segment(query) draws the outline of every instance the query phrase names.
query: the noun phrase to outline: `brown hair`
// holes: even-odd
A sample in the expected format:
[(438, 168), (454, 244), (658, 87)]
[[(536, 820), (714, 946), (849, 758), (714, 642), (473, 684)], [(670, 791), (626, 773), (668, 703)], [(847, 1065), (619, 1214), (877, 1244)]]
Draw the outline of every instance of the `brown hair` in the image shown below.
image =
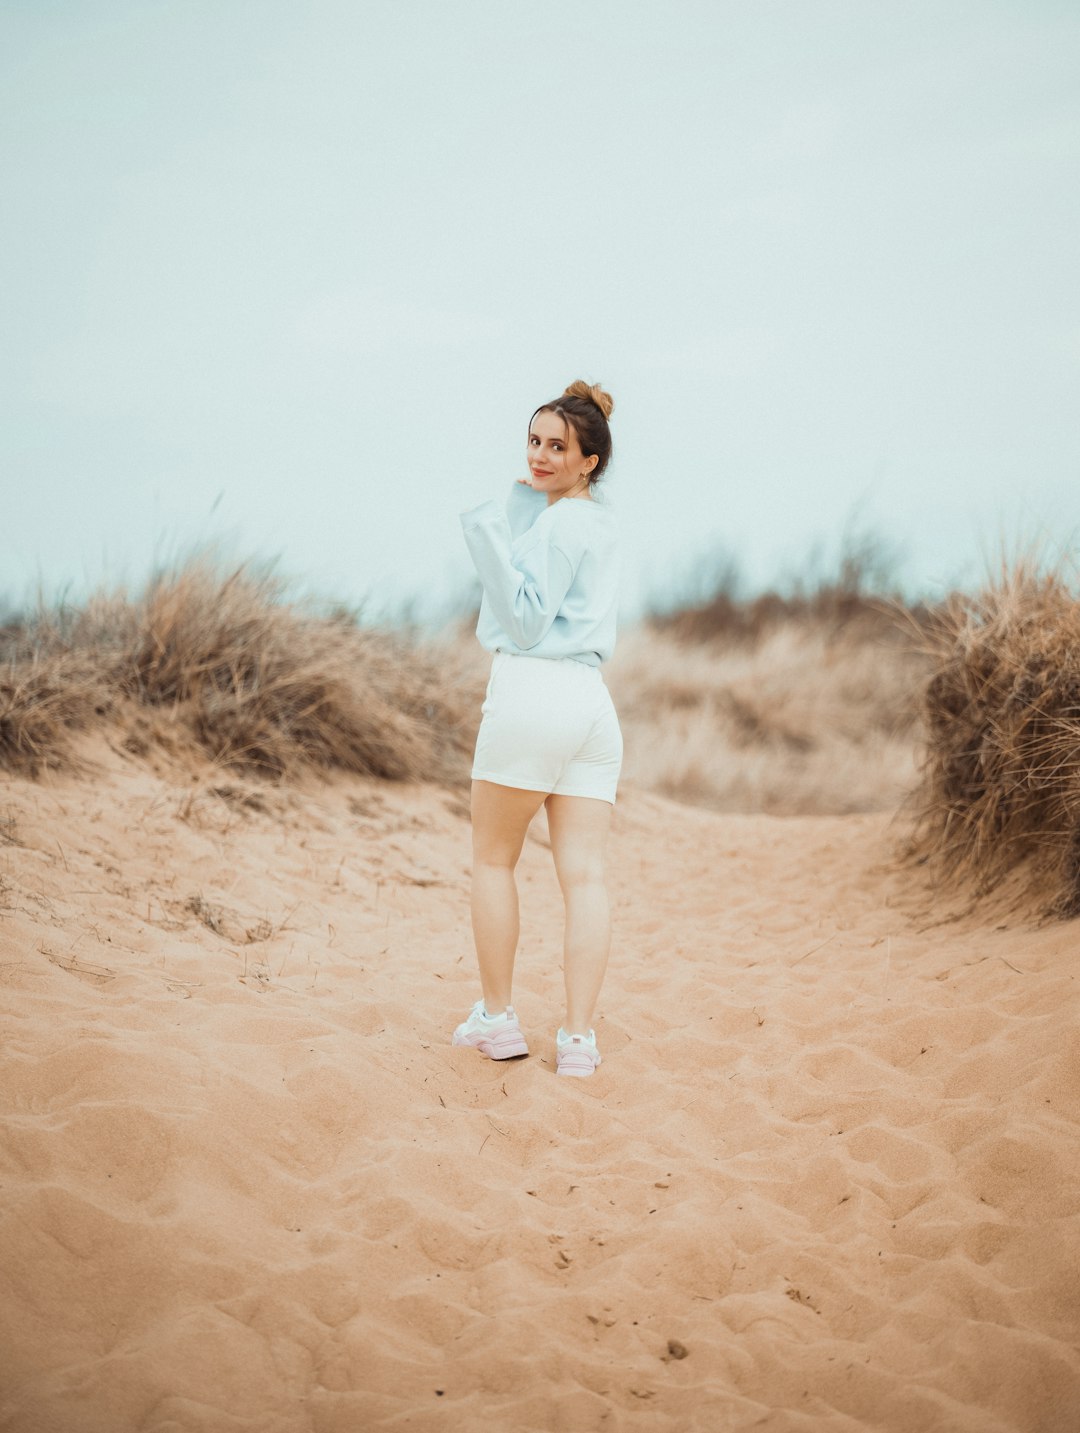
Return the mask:
[(612, 454), (612, 441), (608, 420), (614, 408), (612, 396), (597, 385), (578, 380), (569, 385), (560, 397), (540, 406), (531, 417), (546, 411), (560, 415), (575, 430), (583, 457), (597, 456), (598, 462), (589, 475), (590, 487), (598, 481), (609, 462)]

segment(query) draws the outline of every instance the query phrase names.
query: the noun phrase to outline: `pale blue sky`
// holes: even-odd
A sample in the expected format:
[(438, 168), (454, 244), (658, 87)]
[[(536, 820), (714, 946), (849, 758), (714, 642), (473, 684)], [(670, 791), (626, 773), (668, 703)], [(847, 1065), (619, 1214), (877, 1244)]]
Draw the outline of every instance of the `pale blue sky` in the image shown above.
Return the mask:
[(1080, 533), (1080, 7), (1071, 0), (747, 0), (517, 4), (514, 0), (15, 3), (0, 1), (0, 253), (0, 469), (4, 492), (0, 595), (18, 603), (40, 577), (48, 592), (145, 577), (152, 564), (199, 540), (222, 539), (236, 557), (275, 557), (300, 586), (346, 601), (424, 593), (432, 603), (466, 588), (471, 572), (456, 516), (523, 473), (525, 424), (533, 408), (577, 376), (602, 382), (616, 398), (610, 488), (626, 537), (625, 614), (713, 547), (732, 553), (753, 581), (788, 571), (853, 523), (899, 545), (907, 580), (932, 591), (973, 576), (997, 538)]

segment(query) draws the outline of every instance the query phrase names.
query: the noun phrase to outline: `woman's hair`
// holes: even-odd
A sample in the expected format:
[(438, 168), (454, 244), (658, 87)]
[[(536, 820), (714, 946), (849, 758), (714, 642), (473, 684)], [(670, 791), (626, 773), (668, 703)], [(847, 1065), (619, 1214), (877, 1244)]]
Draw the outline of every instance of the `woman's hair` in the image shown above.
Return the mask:
[(560, 415), (574, 428), (583, 457), (598, 456), (598, 462), (589, 475), (590, 486), (598, 481), (608, 464), (612, 454), (612, 440), (608, 421), (614, 406), (612, 397), (598, 385), (578, 380), (569, 385), (560, 397), (540, 406), (531, 417), (546, 411)]

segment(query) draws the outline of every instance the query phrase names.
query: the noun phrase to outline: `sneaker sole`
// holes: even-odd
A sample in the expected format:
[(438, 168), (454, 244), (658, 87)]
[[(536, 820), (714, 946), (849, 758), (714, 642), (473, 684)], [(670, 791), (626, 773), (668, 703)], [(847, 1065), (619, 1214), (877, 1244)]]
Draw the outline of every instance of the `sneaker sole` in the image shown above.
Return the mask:
[(560, 1052), (557, 1057), (557, 1074), (566, 1076), (585, 1077), (593, 1074), (596, 1067), (600, 1065), (602, 1058), (598, 1053), (595, 1060), (585, 1052), (570, 1050), (565, 1052)]
[(488, 1037), (461, 1037), (455, 1032), (452, 1041), (453, 1046), (474, 1048), (490, 1058), (498, 1060), (517, 1058), (527, 1056), (529, 1052), (525, 1039), (519, 1031), (508, 1031)]

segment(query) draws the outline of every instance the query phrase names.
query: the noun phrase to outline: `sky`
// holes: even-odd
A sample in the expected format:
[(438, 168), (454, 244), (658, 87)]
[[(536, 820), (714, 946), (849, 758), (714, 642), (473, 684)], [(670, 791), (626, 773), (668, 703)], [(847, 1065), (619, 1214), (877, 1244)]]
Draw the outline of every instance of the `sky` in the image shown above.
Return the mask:
[(713, 565), (734, 563), (749, 588), (785, 581), (871, 535), (908, 589), (929, 596), (979, 581), (999, 548), (1038, 540), (1070, 553), (1080, 532), (1080, 13), (1076, 0), (553, 0), (527, 5), (511, 0), (188, 0), (0, 3), (0, 598), (8, 607), (127, 585), (209, 543), (230, 561), (272, 562), (298, 593), (429, 619), (476, 594), (457, 516), (523, 475), (529, 415), (580, 376), (612, 393), (614, 457), (604, 481), (624, 537), (623, 619), (684, 594)]

